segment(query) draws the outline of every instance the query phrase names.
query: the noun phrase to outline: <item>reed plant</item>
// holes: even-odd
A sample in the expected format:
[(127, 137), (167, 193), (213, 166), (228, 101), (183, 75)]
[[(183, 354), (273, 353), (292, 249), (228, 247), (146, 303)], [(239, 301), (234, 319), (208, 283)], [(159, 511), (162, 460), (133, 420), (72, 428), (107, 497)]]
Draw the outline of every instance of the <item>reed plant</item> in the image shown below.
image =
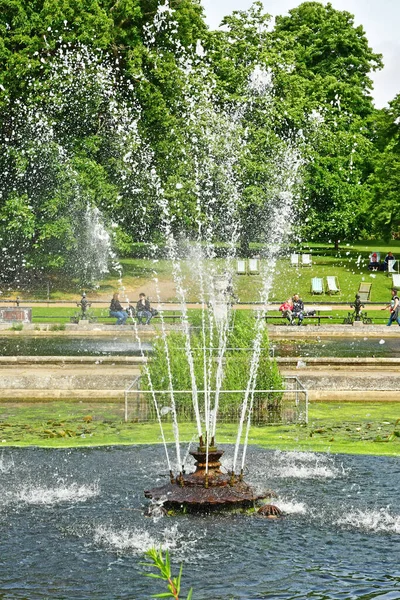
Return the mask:
[[(205, 334), (196, 329), (190, 336), (190, 351), (186, 335), (181, 332), (169, 332), (167, 336), (157, 338), (154, 342), (152, 358), (147, 366), (143, 367), (141, 388), (145, 390), (155, 389), (159, 405), (164, 407), (164, 419), (169, 421), (170, 415), (167, 409), (170, 403), (172, 389), (179, 420), (193, 420), (192, 392), (192, 379), (188, 353), (192, 356), (194, 374), (198, 390), (215, 390), (217, 386), (218, 369), (222, 366), (222, 380), (220, 389), (225, 393), (220, 394), (219, 409), (219, 419), (228, 422), (237, 421), (243, 398), (243, 390), (247, 389), (251, 377), (255, 338), (257, 334), (256, 321), (252, 315), (246, 314), (239, 317), (227, 335), (226, 350), (220, 362), (215, 340), (216, 334), (209, 331)], [(263, 325), (261, 333), (259, 361), (257, 363), (254, 390), (283, 390), (283, 383), (276, 362), (270, 355), (267, 329)], [(257, 407), (255, 421), (259, 423), (272, 422), (279, 422), (282, 396), (277, 392), (268, 394), (256, 394), (254, 400)]]

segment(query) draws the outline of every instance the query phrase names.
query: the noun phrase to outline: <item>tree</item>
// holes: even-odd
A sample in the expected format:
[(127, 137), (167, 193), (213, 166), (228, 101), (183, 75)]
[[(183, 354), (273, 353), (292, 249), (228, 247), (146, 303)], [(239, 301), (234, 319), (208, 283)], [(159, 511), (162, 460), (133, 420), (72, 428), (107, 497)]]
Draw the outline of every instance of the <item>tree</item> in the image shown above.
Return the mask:
[(380, 234), (388, 241), (400, 231), (400, 115), (400, 95), (397, 95), (389, 104), (389, 108), (383, 109), (376, 114), (373, 124), (375, 150), (373, 158), (374, 169), (368, 180), (371, 190), (371, 197), (365, 212), (365, 218), (368, 222), (371, 230), (376, 234)]
[(155, 189), (150, 167), (155, 164), (167, 187), (175, 187), (175, 166), (182, 154), (176, 139), (179, 128), (179, 100), (182, 88), (182, 70), (178, 68), (179, 52), (188, 51), (206, 30), (201, 7), (195, 0), (174, 1), (175, 12), (162, 22), (158, 0), (127, 0), (115, 3), (107, 0), (56, 0), (24, 3), (20, 0), (0, 0), (0, 110), (1, 122), (0, 153), (2, 193), (0, 206), (3, 222), (0, 230), (7, 253), (3, 253), (4, 277), (8, 281), (29, 266), (41, 269), (60, 269), (77, 273), (76, 265), (71, 264), (71, 256), (78, 256), (84, 239), (82, 227), (88, 206), (102, 208), (105, 221), (112, 221), (136, 239), (149, 239), (159, 224), (159, 210), (155, 201)]
[(371, 147), (367, 123), (374, 111), (370, 91), (372, 84), (368, 73), (382, 66), (381, 57), (370, 49), (362, 27), (354, 27), (354, 17), (348, 12), (335, 10), (329, 2), (326, 6), (316, 2), (307, 2), (290, 11), (288, 16), (277, 18), (273, 35), (276, 42), (293, 60), (293, 68), (286, 80), (302, 78), (304, 112), (309, 124), (315, 114), (321, 119), (318, 127), (305, 125), (309, 135), (309, 156), (304, 188), (305, 201), (302, 221), (307, 220), (305, 235), (325, 239), (339, 240), (354, 234), (361, 222), (368, 195), (366, 180), (369, 174)]

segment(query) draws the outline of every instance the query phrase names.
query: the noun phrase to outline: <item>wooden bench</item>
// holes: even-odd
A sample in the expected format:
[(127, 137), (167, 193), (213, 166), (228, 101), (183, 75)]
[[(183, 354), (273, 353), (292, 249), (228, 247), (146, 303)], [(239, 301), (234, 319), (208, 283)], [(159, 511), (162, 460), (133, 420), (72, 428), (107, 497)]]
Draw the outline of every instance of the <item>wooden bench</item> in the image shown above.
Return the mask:
[[(32, 322), (42, 322), (37, 319), (44, 319), (47, 321), (48, 319), (61, 321), (65, 321), (67, 320), (71, 323), (77, 324), (80, 320), (79, 317), (84, 318), (82, 315), (47, 315), (40, 317), (34, 317)], [(109, 320), (114, 320), (117, 318), (115, 316), (111, 316), (108, 312), (106, 314), (94, 316), (91, 312), (88, 316), (89, 317), (88, 321), (95, 323), (102, 322), (103, 320), (107, 320), (107, 325)], [(181, 320), (182, 315), (180, 311), (174, 311), (167, 311), (167, 315), (164, 311), (163, 314), (163, 321), (171, 321), (174, 323)], [(160, 321), (162, 316), (158, 314), (152, 317), (151, 321), (155, 320)], [(129, 316), (127, 322), (129, 324), (131, 318)], [(132, 318), (136, 320), (136, 316)]]
[[(322, 320), (329, 319), (333, 318), (329, 315), (323, 315), (315, 314), (317, 315), (309, 316), (305, 315), (303, 318), (303, 322), (305, 320), (315, 320), (318, 322), (318, 326), (320, 326), (321, 319)], [(267, 315), (266, 314), (265, 319), (267, 322), (272, 320), (285, 321), (284, 325), (285, 324), (289, 325), (287, 318), (281, 315)]]
[[(182, 317), (182, 313), (179, 311), (168, 311), (168, 315), (164, 310), (162, 316), (164, 321), (167, 320), (171, 320), (174, 324), (176, 320), (180, 321)], [(161, 316), (159, 312), (157, 315), (152, 317), (152, 321), (155, 319), (161, 321)]]

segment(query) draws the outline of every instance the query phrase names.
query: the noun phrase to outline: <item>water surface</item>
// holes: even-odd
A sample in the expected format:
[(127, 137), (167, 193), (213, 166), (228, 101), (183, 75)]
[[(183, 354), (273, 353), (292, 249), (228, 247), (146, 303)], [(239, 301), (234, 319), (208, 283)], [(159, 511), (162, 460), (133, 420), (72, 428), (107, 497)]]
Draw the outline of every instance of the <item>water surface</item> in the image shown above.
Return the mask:
[[(66, 337), (61, 336), (43, 337), (0, 337), (0, 356), (116, 356), (120, 355), (131, 356), (141, 355), (139, 346), (133, 334), (128, 336), (102, 337)], [(328, 338), (321, 338), (317, 336), (313, 339), (293, 340), (273, 340), (272, 345), (277, 356), (344, 357), (400, 357), (400, 338)], [(148, 341), (141, 344), (145, 352), (151, 352), (151, 345)]]
[[(195, 600), (245, 600), (266, 598), (299, 599), (373, 599), (398, 600), (400, 596), (400, 468), (398, 459), (381, 457), (335, 456), (291, 452), (287, 453), (250, 449), (252, 465), (246, 479), (257, 486), (275, 489), (279, 495), (276, 504), (286, 512), (285, 518), (277, 521), (242, 515), (184, 516), (155, 519), (144, 516), (144, 489), (165, 481), (165, 463), (161, 446), (80, 449), (4, 449), (0, 457), (0, 596), (8, 599), (37, 598), (88, 600), (148, 599), (152, 593), (165, 591), (155, 580), (142, 577), (143, 551), (152, 546), (169, 548), (176, 571), (180, 561), (184, 563), (183, 581), (193, 586)], [(228, 467), (233, 448), (227, 447)]]
[(340, 337), (328, 338), (315, 336), (315, 339), (292, 340), (273, 340), (272, 345), (276, 356), (288, 357), (292, 356), (315, 357), (375, 357), (400, 358), (400, 338), (370, 338), (366, 337), (362, 338), (352, 338)]
[[(136, 356), (141, 354), (138, 342), (135, 340), (134, 333), (130, 336), (100, 337), (92, 337), (88, 336), (88, 338), (63, 336), (41, 337), (0, 337), (0, 356), (116, 356), (120, 355), (131, 356)], [(151, 345), (143, 341), (142, 348), (145, 352), (151, 351)]]

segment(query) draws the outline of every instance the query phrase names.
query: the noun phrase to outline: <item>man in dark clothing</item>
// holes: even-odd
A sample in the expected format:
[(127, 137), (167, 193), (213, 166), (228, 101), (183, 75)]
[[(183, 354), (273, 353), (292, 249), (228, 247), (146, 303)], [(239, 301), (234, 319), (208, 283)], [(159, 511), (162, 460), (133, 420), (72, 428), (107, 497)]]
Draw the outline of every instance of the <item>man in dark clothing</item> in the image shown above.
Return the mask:
[(136, 306), (138, 324), (143, 324), (143, 319), (145, 319), (145, 324), (148, 325), (153, 315), (149, 301), (144, 293), (139, 293), (139, 299)]
[(389, 269), (389, 262), (394, 261), (395, 261), (395, 258), (392, 252), (390, 250), (384, 259), (383, 268), (384, 271), (388, 271)]
[(300, 326), (303, 320), (304, 316), (304, 304), (302, 300), (299, 296), (298, 294), (295, 294), (292, 299), (293, 304), (292, 313), (292, 319), (291, 324), (294, 324), (294, 321), (297, 317), (298, 321), (298, 326)]

